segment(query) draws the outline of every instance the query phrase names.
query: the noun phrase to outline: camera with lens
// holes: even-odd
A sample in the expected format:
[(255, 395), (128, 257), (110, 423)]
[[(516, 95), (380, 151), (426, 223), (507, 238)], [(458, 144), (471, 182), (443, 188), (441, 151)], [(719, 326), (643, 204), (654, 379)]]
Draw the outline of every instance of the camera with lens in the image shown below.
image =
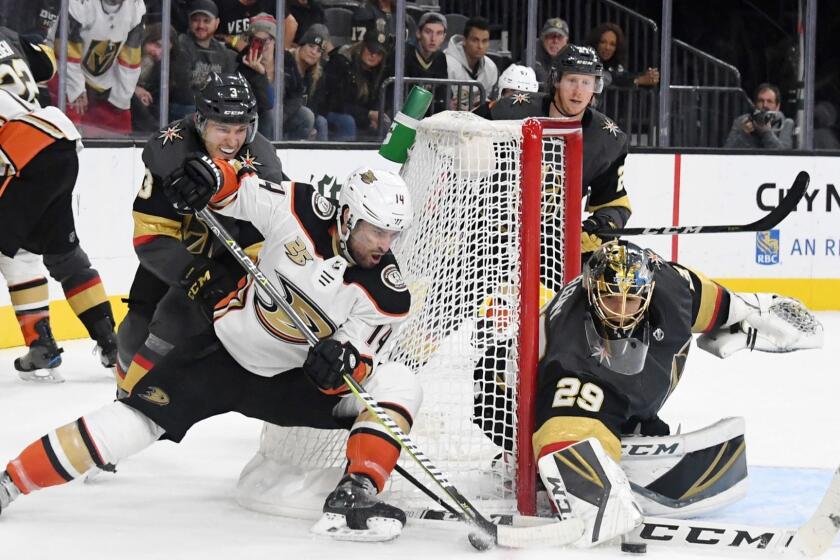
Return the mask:
[(782, 123), (783, 118), (780, 112), (763, 109), (757, 109), (750, 114), (750, 120), (757, 126), (774, 128), (780, 126)]

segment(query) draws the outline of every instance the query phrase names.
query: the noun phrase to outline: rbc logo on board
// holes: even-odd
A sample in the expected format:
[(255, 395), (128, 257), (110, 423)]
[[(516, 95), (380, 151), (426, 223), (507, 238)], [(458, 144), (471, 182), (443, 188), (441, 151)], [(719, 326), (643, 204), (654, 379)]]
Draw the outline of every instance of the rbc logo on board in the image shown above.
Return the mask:
[(756, 232), (756, 263), (762, 265), (772, 265), (779, 264), (780, 243), (779, 238), (779, 230), (773, 228), (771, 231)]

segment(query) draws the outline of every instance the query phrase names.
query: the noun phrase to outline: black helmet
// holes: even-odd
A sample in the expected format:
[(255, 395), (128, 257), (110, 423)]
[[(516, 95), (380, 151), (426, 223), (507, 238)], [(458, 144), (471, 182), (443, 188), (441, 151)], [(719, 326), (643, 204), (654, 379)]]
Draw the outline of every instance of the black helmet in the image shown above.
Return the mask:
[(197, 116), (196, 120), (197, 126), (202, 134), (207, 120), (225, 123), (249, 125), (246, 143), (250, 143), (256, 134), (257, 126), (257, 102), (249, 84), (240, 74), (219, 74), (211, 71), (202, 89), (194, 97)]
[(553, 94), (554, 84), (561, 79), (564, 73), (591, 75), (597, 77), (596, 84), (595, 93), (601, 93), (603, 86), (604, 67), (595, 50), (592, 47), (569, 44), (561, 51), (557, 64), (553, 66), (549, 76), (548, 90)]

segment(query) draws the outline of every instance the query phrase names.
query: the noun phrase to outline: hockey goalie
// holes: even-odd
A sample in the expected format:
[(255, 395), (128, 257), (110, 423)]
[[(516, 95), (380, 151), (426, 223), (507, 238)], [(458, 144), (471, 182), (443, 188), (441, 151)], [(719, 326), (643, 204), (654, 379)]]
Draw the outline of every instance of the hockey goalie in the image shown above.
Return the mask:
[[(633, 530), (648, 515), (687, 517), (714, 510), (745, 495), (747, 475), (743, 418), (728, 418), (696, 432), (673, 435), (657, 414), (681, 378), (694, 332), (699, 333), (698, 346), (722, 359), (741, 349), (781, 352), (822, 347), (823, 329), (812, 313), (798, 301), (774, 294), (732, 292), (686, 266), (666, 262), (653, 252), (625, 241), (611, 241), (600, 247), (584, 265), (583, 274), (563, 288), (544, 309), (541, 324), (534, 452), (550, 506), (560, 518), (581, 517), (587, 530), (575, 545), (588, 548)], [(498, 397), (501, 389), (486, 377), (477, 378), (492, 358), (497, 372), (504, 367), (498, 348), (489, 348), (475, 377), (481, 389), (476, 396), (476, 411), (490, 409), (478, 405)], [(488, 428), (500, 423), (476, 415), (474, 420), (495, 442), (505, 439)]]

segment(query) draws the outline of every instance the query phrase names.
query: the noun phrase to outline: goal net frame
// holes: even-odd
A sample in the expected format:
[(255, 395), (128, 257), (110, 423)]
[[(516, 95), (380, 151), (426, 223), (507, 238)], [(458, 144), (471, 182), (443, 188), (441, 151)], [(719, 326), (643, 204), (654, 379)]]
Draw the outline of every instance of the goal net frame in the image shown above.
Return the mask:
[[(507, 514), (515, 510), (524, 515), (536, 514), (536, 469), (531, 439), (534, 432), (541, 291), (541, 267), (562, 266), (562, 276), (556, 275), (550, 282), (555, 290), (580, 274), (580, 229), (582, 210), (582, 169), (583, 143), (580, 122), (546, 118), (491, 122), (466, 112), (443, 112), (421, 121), (415, 146), (418, 151), (448, 150), (449, 169), (422, 168), (429, 163), (413, 151), (403, 171), (411, 190), (413, 177), (436, 184), (424, 204), (414, 199), (416, 223), (425, 211), (448, 212), (438, 194), (450, 195), (446, 188), (484, 189), (488, 181), (508, 194), (516, 192), (511, 182), (518, 166), (519, 196), (502, 212), (506, 224), (518, 225), (518, 245), (508, 241), (497, 253), (504, 253), (505, 262), (518, 259), (518, 268), (510, 276), (512, 302), (511, 322), (519, 327), (508, 340), (515, 345), (516, 382), (515, 401), (510, 407), (516, 424), (510, 427), (513, 463), (508, 464), (504, 449), (493, 461), (495, 470), (502, 464), (504, 482), (499, 483), (495, 472), (486, 473), (487, 455), (482, 455), (480, 467), (460, 473), (447, 471), (447, 455), (457, 453), (457, 444), (426, 447), (422, 438), (415, 437), (415, 430), (410, 435), (415, 442), (466, 497), (473, 501), (472, 491), (486, 494), (486, 487), (496, 484), (505, 500), (495, 501), (492, 496), (485, 503), (487, 508), (502, 507)], [(317, 512), (340, 475), (343, 452), (342, 438), (337, 435), (322, 438), (321, 430), (277, 427), (265, 424), (259, 452), (244, 469), (239, 482), (237, 499), (244, 507), (278, 515), (309, 516)], [(547, 266), (541, 240), (555, 234), (562, 235), (562, 248), (555, 247), (551, 250), (561, 254), (562, 264), (551, 262)], [(424, 296), (418, 298), (412, 288), (412, 312), (403, 331), (411, 331), (415, 314), (439, 309)], [(558, 221), (552, 222), (552, 229), (544, 224), (543, 207), (554, 208), (555, 202), (548, 202), (550, 196), (560, 200), (562, 233), (555, 233)], [(430, 424), (432, 433), (446, 437), (464, 425), (454, 425), (442, 414)], [(382, 496), (411, 512), (415, 498), (406, 498), (411, 504), (403, 503), (399, 488), (395, 494)], [(396, 247), (406, 281), (411, 288), (409, 253), (401, 257)], [(442, 218), (444, 238), (446, 225), (457, 224), (461, 215), (456, 213)], [(463, 381), (467, 393), (476, 392), (471, 371)], [(480, 481), (477, 489), (470, 488), (472, 481), (483, 476), (494, 478), (492, 484)], [(451, 166), (453, 147), (446, 145), (446, 139), (455, 139), (456, 164)], [(422, 407), (414, 428), (422, 429), (420, 418), (433, 412)], [(482, 445), (498, 450), (485, 430)], [(428, 486), (435, 486), (416, 469), (413, 474)], [(400, 461), (404, 468), (411, 466), (411, 459), (403, 452)], [(475, 301), (475, 294), (462, 294), (471, 304), (459, 309), (469, 308)], [(398, 341), (390, 340), (391, 359), (400, 354), (393, 350)], [(487, 141), (487, 129), (503, 139)], [(476, 228), (473, 214), (464, 229)], [(480, 200), (490, 205), (495, 199), (491, 196)], [(492, 217), (486, 217), (487, 228), (498, 227), (490, 224)], [(466, 178), (460, 182), (453, 180), (459, 173)], [(426, 386), (427, 396), (437, 385)], [(421, 496), (426, 507), (431, 505), (427, 497)], [(426, 355), (418, 361), (423, 365), (430, 357)], [(426, 366), (420, 365), (414, 372), (420, 374)], [(440, 347), (433, 345), (432, 356), (439, 351)], [(462, 463), (453, 461), (453, 468), (460, 468)], [(515, 161), (512, 145), (519, 151)], [(464, 286), (455, 281), (452, 289)], [(470, 404), (467, 415), (472, 416), (473, 410)], [(510, 417), (504, 416), (506, 430)], [(473, 502), (481, 509), (482, 500)], [(298, 454), (297, 447), (308, 448)], [(484, 262), (479, 257), (472, 264)], [(435, 141), (444, 138), (439, 147)], [(418, 148), (422, 137), (425, 145)], [(444, 136), (434, 136), (440, 130)]]

